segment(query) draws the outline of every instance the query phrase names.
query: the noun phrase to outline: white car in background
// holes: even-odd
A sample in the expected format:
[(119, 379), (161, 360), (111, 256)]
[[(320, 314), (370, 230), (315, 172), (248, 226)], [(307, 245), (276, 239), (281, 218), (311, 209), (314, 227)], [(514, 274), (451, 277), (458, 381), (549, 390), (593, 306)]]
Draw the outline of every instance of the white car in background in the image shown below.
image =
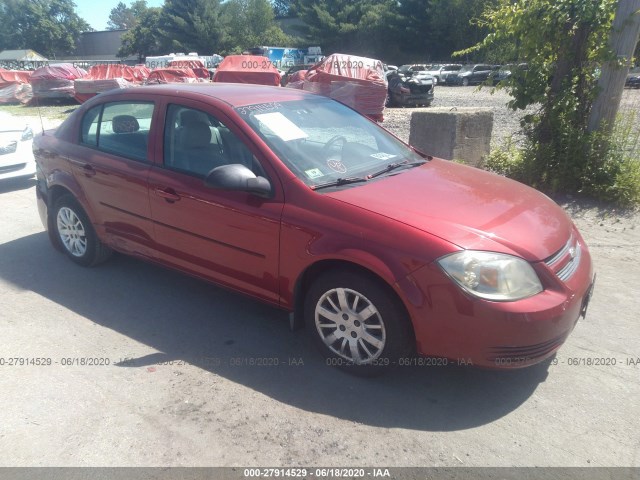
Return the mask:
[(11, 178), (22, 177), (30, 177), (34, 175), (36, 170), (36, 166), (32, 149), (33, 132), (27, 123), (22, 118), (13, 116), (5, 112), (0, 112), (0, 181)]

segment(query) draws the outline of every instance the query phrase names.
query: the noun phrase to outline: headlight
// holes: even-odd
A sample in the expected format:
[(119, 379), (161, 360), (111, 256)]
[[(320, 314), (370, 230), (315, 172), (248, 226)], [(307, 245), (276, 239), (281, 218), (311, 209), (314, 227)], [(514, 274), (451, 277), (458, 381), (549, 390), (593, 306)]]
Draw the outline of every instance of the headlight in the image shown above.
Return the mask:
[(498, 253), (479, 251), (463, 251), (440, 258), (437, 262), (448, 275), (467, 292), (477, 297), (494, 301), (516, 301), (536, 294), (544, 290), (535, 272), (529, 263), (518, 257)]
[(25, 141), (28, 140), (33, 139), (33, 132), (29, 126), (27, 126), (24, 130), (21, 135), (21, 141)]

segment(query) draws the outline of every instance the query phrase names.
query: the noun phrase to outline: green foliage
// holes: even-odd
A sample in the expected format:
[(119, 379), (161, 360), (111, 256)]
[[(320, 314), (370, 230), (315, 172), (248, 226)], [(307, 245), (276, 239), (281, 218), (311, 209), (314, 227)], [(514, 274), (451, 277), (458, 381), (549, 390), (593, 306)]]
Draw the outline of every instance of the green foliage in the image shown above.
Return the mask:
[(521, 181), (524, 180), (525, 175), (524, 172), (524, 157), (522, 149), (516, 145), (512, 138), (508, 137), (505, 141), (504, 144), (492, 149), (484, 164), (485, 169), (501, 175)]
[(598, 92), (597, 85), (598, 66), (611, 58), (608, 42), (617, 0), (498, 0), (500, 4), (484, 13), (481, 22), (490, 32), (484, 40), (459, 54), (499, 52), (517, 62), (526, 61), (529, 68), (516, 70), (514, 75), (502, 85), (514, 98), (508, 105), (514, 109), (523, 109), (537, 104), (538, 113), (523, 117), (522, 123), (525, 139), (522, 147), (504, 146), (492, 154), (488, 167), (548, 192), (585, 193), (624, 204), (638, 200), (638, 141), (630, 149), (620, 136), (611, 139), (604, 133), (591, 134), (588, 130), (588, 121), (593, 101)]
[(143, 62), (145, 56), (165, 54), (169, 47), (164, 34), (159, 28), (162, 9), (157, 6), (152, 8), (148, 8), (138, 15), (135, 25), (121, 37), (121, 47), (118, 52), (118, 57), (126, 57), (132, 55), (137, 55), (140, 62)]
[(637, 122), (638, 112), (632, 111), (619, 115), (610, 136), (599, 132), (592, 133), (591, 149), (595, 153), (589, 157), (585, 179), (582, 191), (586, 194), (624, 206), (635, 206), (640, 205), (640, 133)]
[(221, 17), (221, 6), (219, 0), (166, 0), (162, 10), (160, 21), (160, 28), (166, 37), (171, 40), (171, 50), (185, 52), (195, 51), (204, 54), (211, 54), (217, 52), (220, 45), (225, 42), (227, 33)]
[(295, 0), (272, 0), (271, 3), (275, 17), (278, 18), (283, 18), (290, 17), (296, 14), (296, 4)]
[(306, 25), (302, 32), (308, 44), (319, 44), (328, 54), (337, 51), (371, 56), (383, 59), (390, 63), (400, 64), (413, 61), (444, 60), (450, 58), (453, 51), (471, 45), (484, 37), (486, 28), (473, 22), (488, 6), (496, 4), (498, 0), (339, 0), (331, 1), (297, 0), (296, 11)]
[(110, 30), (125, 29), (131, 29), (136, 26), (142, 16), (148, 9), (146, 0), (134, 0), (129, 8), (125, 3), (119, 2), (117, 6), (112, 9), (109, 16), (109, 20), (106, 28)]
[(0, 32), (0, 50), (9, 49), (32, 49), (48, 57), (55, 58), (56, 54), (72, 52), (81, 32), (92, 30), (88, 23), (79, 17), (75, 12), (75, 3), (71, 0), (4, 0), (0, 5), (0, 23), (3, 27)]
[(518, 145), (508, 138), (502, 145), (493, 148), (484, 166), (488, 170), (551, 192), (565, 192), (578, 193), (626, 207), (640, 205), (640, 131), (637, 124), (638, 112), (630, 112), (619, 116), (610, 135), (599, 132), (576, 134), (576, 130), (566, 129), (561, 134), (564, 144), (559, 153), (551, 150), (548, 146), (543, 147), (550, 160), (544, 165), (537, 161), (536, 151), (542, 147), (531, 144), (531, 139), (525, 138), (523, 145)]
[(278, 46), (290, 46), (292, 39), (281, 30), (276, 24), (274, 11), (268, 0), (229, 0), (222, 5), (222, 17), (226, 29), (234, 34), (226, 37), (225, 41), (221, 43), (220, 51), (224, 53), (240, 53), (248, 48), (265, 45)]

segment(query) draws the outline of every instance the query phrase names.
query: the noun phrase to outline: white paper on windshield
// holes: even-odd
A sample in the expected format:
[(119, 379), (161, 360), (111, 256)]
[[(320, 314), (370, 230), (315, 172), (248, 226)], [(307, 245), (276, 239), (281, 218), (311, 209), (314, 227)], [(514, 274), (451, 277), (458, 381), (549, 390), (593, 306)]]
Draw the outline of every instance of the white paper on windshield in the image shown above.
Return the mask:
[(258, 114), (254, 117), (267, 127), (276, 135), (284, 141), (288, 141), (306, 138), (309, 136), (280, 112), (274, 112), (272, 113)]
[(369, 156), (382, 160), (388, 160), (397, 156), (397, 155), (390, 154), (382, 152), (379, 153), (373, 154), (372, 154)]

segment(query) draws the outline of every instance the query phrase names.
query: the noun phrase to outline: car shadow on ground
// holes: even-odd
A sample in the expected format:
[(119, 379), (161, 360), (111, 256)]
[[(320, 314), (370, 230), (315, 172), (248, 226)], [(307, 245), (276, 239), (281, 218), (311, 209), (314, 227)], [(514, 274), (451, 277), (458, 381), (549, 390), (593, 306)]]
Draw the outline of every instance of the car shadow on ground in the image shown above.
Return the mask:
[(22, 190), (26, 190), (35, 186), (36, 182), (34, 177), (29, 177), (27, 178), (20, 178), (10, 179), (4, 180), (0, 182), (0, 194)]
[(544, 364), (526, 369), (513, 371), (494, 371), (454, 366), (440, 367), (404, 367), (378, 378), (360, 378), (327, 366), (304, 331), (291, 334), (288, 328), (287, 315), (279, 310), (188, 276), (118, 254), (101, 266), (88, 269), (77, 266), (52, 248), (44, 231), (0, 245), (0, 277), (20, 288), (30, 290), (100, 325), (118, 332), (159, 351), (147, 357), (130, 359), (114, 368), (144, 368), (159, 362), (182, 360), (255, 390), (284, 403), (309, 411), (376, 426), (434, 431), (451, 431), (476, 427), (496, 420), (508, 414), (528, 399), (548, 373)]

